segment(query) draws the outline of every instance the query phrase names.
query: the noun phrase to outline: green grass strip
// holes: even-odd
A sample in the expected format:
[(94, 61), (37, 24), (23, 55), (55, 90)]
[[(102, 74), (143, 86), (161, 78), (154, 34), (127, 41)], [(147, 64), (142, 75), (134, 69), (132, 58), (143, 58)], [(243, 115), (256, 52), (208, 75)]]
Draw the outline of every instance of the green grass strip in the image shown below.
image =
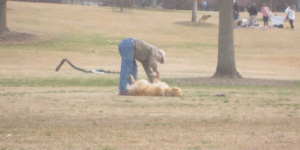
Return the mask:
[(48, 51), (52, 51), (79, 52), (83, 52), (87, 50), (88, 49), (109, 48), (114, 47), (115, 49), (122, 38), (123, 37), (107, 37), (103, 35), (99, 34), (84, 35), (78, 34), (65, 34), (67, 35), (63, 35), (60, 37), (56, 38), (45, 41), (41, 41), (36, 43), (16, 44), (4, 44), (0, 45), (0, 49), (3, 48), (17, 49), (30, 50), (37, 50), (41, 51), (45, 50)]
[(108, 78), (55, 78), (51, 77), (53, 78), (21, 78), (15, 79), (17, 78), (11, 78), (1, 79), (0, 82), (0, 86), (3, 87), (103, 87), (118, 86), (119, 82), (119, 78), (114, 79)]

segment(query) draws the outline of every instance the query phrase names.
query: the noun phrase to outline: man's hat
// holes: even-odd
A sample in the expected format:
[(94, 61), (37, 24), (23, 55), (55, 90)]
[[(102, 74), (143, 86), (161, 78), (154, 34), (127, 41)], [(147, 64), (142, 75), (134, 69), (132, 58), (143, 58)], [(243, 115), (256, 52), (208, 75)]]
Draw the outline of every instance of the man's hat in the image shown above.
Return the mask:
[(163, 50), (159, 49), (159, 51), (157, 52), (159, 52), (161, 56), (162, 64), (164, 63), (165, 52)]

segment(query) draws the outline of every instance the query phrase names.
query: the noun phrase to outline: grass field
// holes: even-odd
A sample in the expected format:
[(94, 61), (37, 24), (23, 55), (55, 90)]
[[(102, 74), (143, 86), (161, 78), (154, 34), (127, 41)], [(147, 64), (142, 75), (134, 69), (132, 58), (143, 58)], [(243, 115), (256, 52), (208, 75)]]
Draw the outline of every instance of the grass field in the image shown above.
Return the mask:
[[(59, 72), (55, 72), (55, 68), (63, 58), (67, 58), (77, 66), (87, 69), (103, 69), (113, 71), (120, 71), (120, 58), (117, 47), (119, 41), (126, 37), (133, 37), (142, 39), (166, 51), (165, 64), (158, 67), (161, 72), (163, 80), (174, 78), (207, 77), (214, 75), (217, 62), (218, 40), (218, 12), (206, 12), (198, 11), (198, 17), (206, 13), (210, 13), (213, 17), (204, 25), (186, 23), (191, 19), (191, 11), (161, 10), (148, 10), (126, 9), (122, 12), (112, 8), (40, 3), (26, 3), (9, 1), (7, 15), (8, 28), (12, 31), (37, 35), (35, 39), (29, 42), (21, 43), (0, 44), (0, 150), (78, 149), (104, 150), (135, 149), (172, 149), (189, 150), (212, 149), (279, 149), (299, 149), (300, 145), (300, 85), (290, 86), (274, 86), (178, 85), (184, 91), (184, 96), (180, 98), (166, 97), (142, 97), (118, 96), (118, 74), (88, 74), (74, 70), (68, 65), (63, 65)], [(246, 29), (242, 28), (234, 30), (236, 61), (237, 68), (243, 77), (250, 78), (288, 80), (296, 80), (299, 84), (300, 76), (300, 30), (299, 13), (296, 13), (295, 31), (288, 29), (270, 29), (265, 31), (260, 28), (254, 29)], [(139, 63), (139, 78), (147, 78)], [(249, 15), (242, 12), (241, 17), (245, 18)]]

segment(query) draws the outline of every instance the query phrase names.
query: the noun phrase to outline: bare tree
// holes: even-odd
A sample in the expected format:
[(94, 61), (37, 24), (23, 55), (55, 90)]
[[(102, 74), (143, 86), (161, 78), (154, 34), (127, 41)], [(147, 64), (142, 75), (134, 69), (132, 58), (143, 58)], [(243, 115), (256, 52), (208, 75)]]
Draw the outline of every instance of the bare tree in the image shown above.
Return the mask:
[(231, 0), (219, 0), (219, 31), (218, 52), (218, 59), (217, 68), (215, 73), (212, 77), (219, 78), (242, 78), (242, 76), (237, 72), (236, 67), (235, 58), (234, 43), (233, 22), (233, 1)]
[(271, 11), (276, 11), (274, 9), (273, 0), (269, 0), (269, 4)]
[(6, 8), (7, 0), (1, 0), (0, 3), (0, 33), (7, 31), (9, 31), (8, 27), (7, 26), (6, 12)]
[(195, 22), (197, 21), (197, 0), (193, 0), (193, 4), (192, 15), (192, 20), (190, 21)]
[(114, 0), (113, 3), (113, 7), (115, 10), (115, 7), (120, 7), (120, 10), (122, 13), (123, 9), (123, 0)]
[(123, 9), (123, 0), (120, 0), (120, 10), (122, 13)]

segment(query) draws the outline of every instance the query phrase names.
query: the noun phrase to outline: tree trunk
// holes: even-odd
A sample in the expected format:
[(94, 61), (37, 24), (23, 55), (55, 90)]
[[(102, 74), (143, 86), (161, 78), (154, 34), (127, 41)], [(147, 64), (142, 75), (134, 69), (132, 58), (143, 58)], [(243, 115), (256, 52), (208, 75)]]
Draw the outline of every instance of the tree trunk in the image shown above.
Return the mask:
[(233, 1), (231, 0), (219, 0), (219, 31), (218, 52), (218, 59), (217, 68), (215, 73), (212, 77), (219, 78), (242, 78), (242, 76), (237, 72), (236, 67), (235, 60), (234, 45), (234, 41), (233, 20)]
[(0, 3), (0, 33), (7, 31), (9, 31), (8, 27), (7, 27), (6, 12), (6, 6), (7, 0), (1, 0)]
[(277, 12), (277, 0), (276, 0), (274, 1), (273, 2), (273, 12)]
[(197, 0), (193, 0), (193, 5), (192, 16), (192, 20), (190, 21), (195, 22), (197, 21)]
[(274, 0), (270, 0), (269, 3), (270, 9), (273, 13), (274, 12), (273, 1)]
[(122, 13), (123, 9), (123, 0), (120, 0), (120, 10)]

